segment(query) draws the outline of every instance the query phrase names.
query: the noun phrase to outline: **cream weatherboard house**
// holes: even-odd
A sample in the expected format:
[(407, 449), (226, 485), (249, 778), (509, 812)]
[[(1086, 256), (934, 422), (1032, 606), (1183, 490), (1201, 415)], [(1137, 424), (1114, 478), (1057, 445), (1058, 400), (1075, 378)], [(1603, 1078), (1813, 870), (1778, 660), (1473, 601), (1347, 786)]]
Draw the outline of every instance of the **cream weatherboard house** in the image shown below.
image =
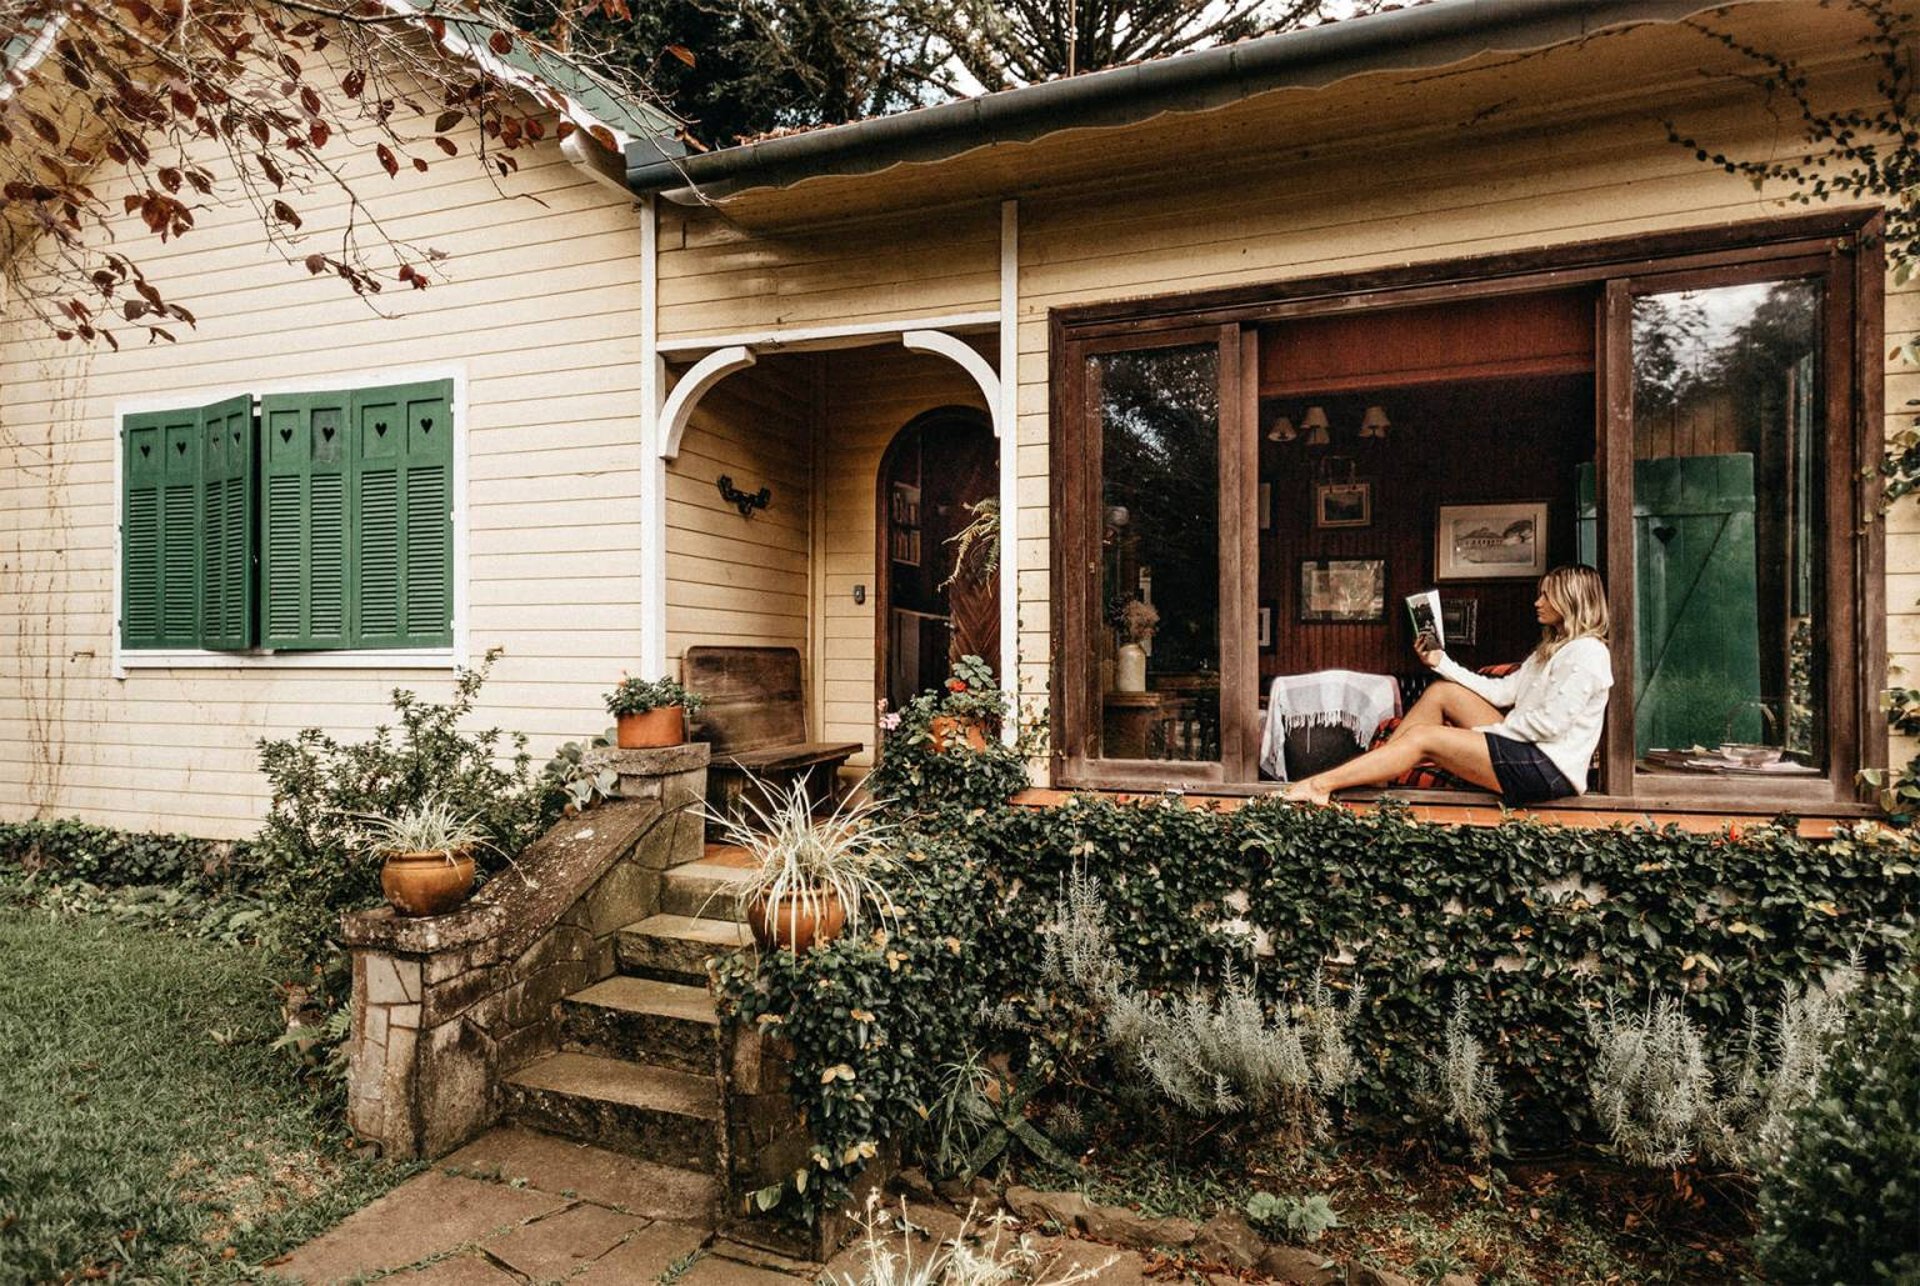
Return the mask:
[[(673, 673), (693, 646), (792, 647), (803, 659), (810, 736), (874, 746), (879, 706), (932, 683), (957, 651), (982, 651), (1052, 740), (1038, 777), (1051, 785), (1260, 790), (1263, 710), (1320, 699), (1340, 719), (1372, 688), (1296, 681), (1332, 669), (1400, 681), (1412, 668), (1404, 596), (1437, 586), (1455, 657), (1476, 665), (1516, 659), (1530, 644), (1533, 575), (1580, 556), (1606, 567), (1617, 621), (1615, 697), (1587, 803), (1605, 811), (1858, 812), (1855, 774), (1889, 754), (1877, 700), (1890, 666), (1919, 661), (1920, 521), (1873, 522), (1880, 445), (1920, 378), (1886, 354), (1914, 330), (1912, 294), (1888, 287), (1875, 209), (1794, 203), (1675, 146), (1667, 123), (1738, 158), (1797, 155), (1799, 116), (1763, 94), (1724, 37), (1798, 62), (1821, 102), (1872, 102), (1876, 91), (1856, 8), (1774, 0), (1703, 7), (1691, 0), (1442, 0), (1363, 19), (686, 158), (628, 127), (624, 175), (550, 145), (500, 195), (448, 166), (380, 193), (376, 209), (406, 236), (452, 250), (451, 280), (381, 316), (328, 284), (283, 271), (239, 214), (215, 205), (187, 240), (148, 249), (146, 269), (195, 301), (201, 323), (175, 346), (88, 354), (9, 326), (0, 348), (0, 675), (0, 817), (62, 816), (228, 837), (251, 832), (265, 803), (253, 742), (310, 725), (359, 736), (381, 721), (393, 686), (444, 689), (451, 668), (502, 646), (485, 713), (544, 748), (605, 726), (598, 697), (622, 672)], [(994, 500), (1006, 537), (997, 570), (954, 566), (955, 537)], [(1785, 750), (1764, 769), (1716, 754), (1722, 742)]]

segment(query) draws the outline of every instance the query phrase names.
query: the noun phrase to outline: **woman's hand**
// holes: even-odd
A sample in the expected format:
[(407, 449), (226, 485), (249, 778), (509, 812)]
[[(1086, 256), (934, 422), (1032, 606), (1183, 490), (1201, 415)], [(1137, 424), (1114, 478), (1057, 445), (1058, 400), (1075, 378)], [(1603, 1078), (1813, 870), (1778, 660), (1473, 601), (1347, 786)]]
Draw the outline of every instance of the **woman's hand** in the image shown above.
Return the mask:
[(1445, 657), (1444, 651), (1440, 646), (1438, 641), (1430, 632), (1421, 632), (1414, 641), (1414, 647), (1421, 661), (1429, 668), (1436, 668)]

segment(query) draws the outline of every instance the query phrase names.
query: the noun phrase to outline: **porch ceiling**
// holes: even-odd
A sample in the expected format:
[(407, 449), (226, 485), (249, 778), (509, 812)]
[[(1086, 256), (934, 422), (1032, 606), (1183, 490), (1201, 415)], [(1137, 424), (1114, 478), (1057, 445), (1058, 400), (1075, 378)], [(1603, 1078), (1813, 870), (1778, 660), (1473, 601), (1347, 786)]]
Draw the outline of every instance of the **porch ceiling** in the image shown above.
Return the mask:
[[(1282, 87), (1251, 89), (1252, 76), (1232, 68), (1181, 97), (1164, 93), (1145, 107), (1111, 103), (1082, 111), (1062, 104), (1058, 126), (1016, 118), (1019, 97), (1075, 83), (1054, 83), (728, 150), (689, 162), (685, 171), (699, 188), (668, 195), (715, 204), (743, 228), (774, 231), (926, 206), (1167, 180), (1173, 167), (1184, 173), (1310, 163), (1364, 147), (1430, 141), (1441, 148), (1470, 129), (1497, 133), (1549, 130), (1562, 121), (1660, 113), (1739, 91), (1759, 94), (1737, 76), (1752, 76), (1753, 65), (1693, 27), (1692, 6), (1636, 6), (1641, 16), (1585, 34), (1556, 30), (1538, 44), (1454, 57), (1461, 43), (1336, 59), (1295, 69)], [(1732, 5), (1699, 6), (1698, 21), (1816, 69), (1860, 64), (1857, 40), (1868, 28), (1858, 13), (1788, 0), (1738, 0)], [(1155, 63), (1091, 76), (1126, 77)], [(972, 108), (948, 124), (932, 117)]]

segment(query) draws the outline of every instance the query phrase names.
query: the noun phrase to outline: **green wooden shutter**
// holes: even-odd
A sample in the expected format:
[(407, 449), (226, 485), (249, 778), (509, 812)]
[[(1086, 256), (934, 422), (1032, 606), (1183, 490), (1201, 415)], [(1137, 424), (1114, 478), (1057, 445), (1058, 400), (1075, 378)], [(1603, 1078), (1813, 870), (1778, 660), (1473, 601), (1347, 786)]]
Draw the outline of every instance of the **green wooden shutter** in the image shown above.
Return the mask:
[(203, 558), (200, 646), (210, 649), (241, 651), (253, 643), (253, 510), (255, 439), (251, 397), (242, 396), (201, 409), (202, 479), (201, 533)]
[(158, 412), (126, 416), (122, 426), (123, 450), (121, 559), (122, 563), (121, 634), (123, 648), (152, 648), (164, 646), (163, 572), (166, 561), (162, 515), (167, 479), (166, 459), (169, 430), (193, 412)]
[(355, 645), (362, 647), (445, 646), (452, 643), (452, 436), (450, 381), (361, 390), (352, 396), (354, 443), (353, 551), (357, 580)]
[(347, 492), (350, 469), (348, 394), (342, 393), (266, 395), (262, 400), (260, 467), (263, 488), (258, 589), (261, 602), (261, 641), (265, 646), (288, 649), (340, 648), (351, 644), (348, 608), (352, 598)]

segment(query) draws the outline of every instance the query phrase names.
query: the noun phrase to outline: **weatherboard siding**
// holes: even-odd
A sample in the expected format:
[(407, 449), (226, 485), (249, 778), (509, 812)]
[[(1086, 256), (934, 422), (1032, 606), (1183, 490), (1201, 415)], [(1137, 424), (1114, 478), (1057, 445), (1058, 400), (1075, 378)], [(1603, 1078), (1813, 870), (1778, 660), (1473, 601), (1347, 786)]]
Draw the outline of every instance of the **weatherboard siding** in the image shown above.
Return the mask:
[[(78, 815), (110, 825), (228, 837), (254, 832), (267, 800), (254, 742), (315, 726), (354, 740), (393, 718), (386, 698), (399, 685), (442, 700), (452, 684), (450, 665), (377, 669), (134, 669), (112, 676), (117, 405), (161, 397), (185, 406), (276, 385), (377, 384), (399, 370), (456, 375), (464, 386), (466, 562), (455, 570), (465, 582), (469, 656), (504, 646), (475, 721), (528, 734), (538, 752), (606, 726), (600, 695), (639, 656), (641, 277), (638, 222), (630, 200), (581, 176), (550, 144), (520, 153), (522, 171), (496, 185), (474, 165), (468, 136), (460, 158), (390, 180), (367, 158), (349, 164), (372, 210), (397, 236), (448, 251), (447, 280), (423, 292), (387, 289), (372, 308), (335, 279), (316, 279), (261, 244), (257, 225), (236, 209), (204, 209), (190, 234), (162, 246), (131, 225), (118, 238), (162, 289), (196, 312), (199, 327), (175, 326), (178, 343), (144, 345), (123, 326), (124, 351), (92, 353), (8, 328), (0, 339), (0, 819)], [(295, 202), (307, 224), (297, 255), (336, 244), (346, 209), (324, 193)], [(101, 199), (118, 209), (122, 184), (102, 181)]]

